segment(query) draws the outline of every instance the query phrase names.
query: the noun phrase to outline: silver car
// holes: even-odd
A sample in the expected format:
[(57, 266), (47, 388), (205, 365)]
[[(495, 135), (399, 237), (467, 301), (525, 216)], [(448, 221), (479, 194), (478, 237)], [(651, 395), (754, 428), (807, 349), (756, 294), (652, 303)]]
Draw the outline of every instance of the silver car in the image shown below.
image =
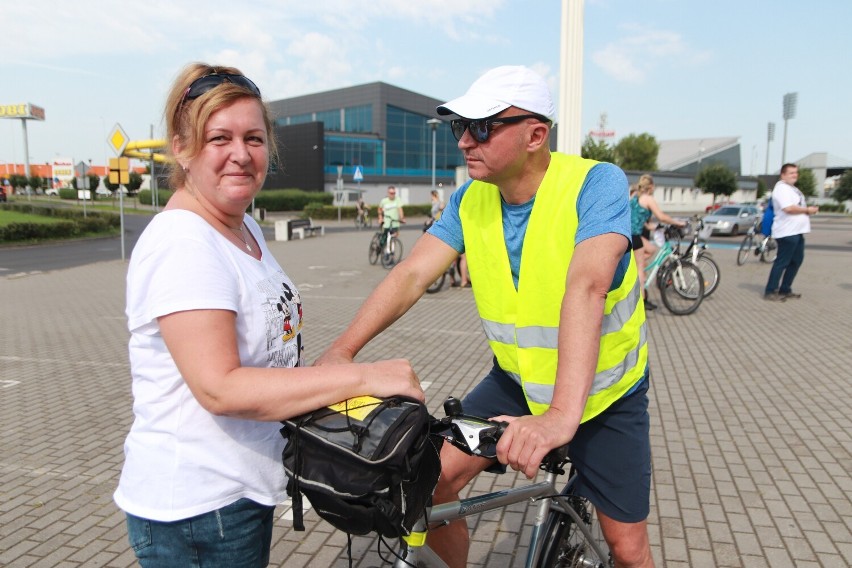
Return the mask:
[(710, 229), (712, 234), (724, 234), (734, 236), (748, 231), (752, 226), (755, 219), (759, 217), (760, 211), (758, 207), (753, 205), (725, 205), (717, 210), (713, 213), (704, 217), (704, 221), (705, 227)]

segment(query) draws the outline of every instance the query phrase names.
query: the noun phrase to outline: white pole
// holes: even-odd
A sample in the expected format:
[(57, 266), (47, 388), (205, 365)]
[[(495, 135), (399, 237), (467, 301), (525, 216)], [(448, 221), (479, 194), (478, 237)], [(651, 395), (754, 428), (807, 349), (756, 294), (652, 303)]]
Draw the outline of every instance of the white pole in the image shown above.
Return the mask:
[(582, 145), (581, 124), (582, 94), (583, 36), (583, 22), (584, 4), (583, 0), (562, 0), (562, 17), (560, 51), (560, 75), (559, 112), (557, 147), (559, 151), (569, 154), (580, 154)]

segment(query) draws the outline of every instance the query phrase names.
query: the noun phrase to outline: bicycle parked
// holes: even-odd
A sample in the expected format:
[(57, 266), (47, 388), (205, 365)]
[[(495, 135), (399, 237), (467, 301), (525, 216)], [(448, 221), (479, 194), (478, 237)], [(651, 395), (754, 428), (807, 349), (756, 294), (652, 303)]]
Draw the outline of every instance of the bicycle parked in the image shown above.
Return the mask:
[(705, 280), (699, 268), (688, 259), (681, 255), (670, 242), (674, 240), (679, 244), (681, 236), (680, 228), (672, 225), (662, 225), (665, 239), (657, 254), (645, 269), (646, 273), (645, 287), (646, 291), (651, 282), (656, 282), (661, 294), (662, 302), (670, 312), (676, 315), (685, 315), (690, 314), (697, 310), (704, 298), (704, 288)]
[(760, 261), (766, 263), (773, 263), (777, 255), (777, 242), (770, 236), (763, 235), (759, 230), (760, 218), (756, 218), (740, 246), (737, 257), (737, 264), (741, 265), (745, 264), (747, 260), (753, 256), (759, 257)]
[[(698, 267), (701, 272), (704, 279), (704, 298), (708, 297), (717, 289), (721, 277), (720, 270), (718, 265), (707, 250), (706, 240), (712, 232), (712, 228), (705, 226), (702, 218), (696, 217), (692, 221), (695, 225), (691, 242), (681, 256), (689, 260)], [(675, 252), (679, 254), (680, 242), (679, 235), (674, 246)]]
[[(553, 451), (543, 460), (541, 468), (546, 474), (543, 481), (429, 507), (415, 526), (411, 535), (402, 539), (400, 548), (395, 554), (394, 568), (445, 568), (446, 564), (426, 545), (426, 535), (430, 527), (437, 528), (466, 517), (524, 502), (538, 502), (538, 512), (531, 532), (525, 567), (530, 568), (550, 568), (554, 567), (575, 568), (602, 568), (612, 566), (612, 561), (593, 507), (586, 499), (573, 493), (577, 475), (571, 467), (567, 482), (561, 491), (557, 489), (557, 477), (565, 473), (565, 468), (569, 463), (566, 446)], [(451, 397), (444, 405), (446, 416), (433, 427), (433, 431), (467, 454), (491, 458), (496, 457), (496, 444), (507, 424), (464, 415), (460, 401)]]
[(381, 229), (374, 234), (371, 240), (369, 248), (369, 260), (370, 264), (376, 264), (381, 258), (381, 263), (384, 268), (391, 268), (403, 259), (403, 245), (398, 237), (399, 221), (390, 221), (390, 225)]

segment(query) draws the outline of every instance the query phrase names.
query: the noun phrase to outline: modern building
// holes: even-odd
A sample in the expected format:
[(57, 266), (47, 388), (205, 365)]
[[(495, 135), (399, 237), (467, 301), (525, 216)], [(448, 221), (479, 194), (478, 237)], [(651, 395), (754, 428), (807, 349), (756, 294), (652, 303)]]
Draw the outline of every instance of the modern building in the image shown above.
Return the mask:
[(445, 102), (381, 82), (367, 84), (270, 102), (278, 138), (281, 163), (268, 177), (265, 188), (290, 188), (332, 192), (343, 189), (343, 201), (350, 200), (361, 191), (369, 203), (375, 203), (384, 196), (388, 185), (396, 185), (406, 203), (427, 203), (434, 179), (435, 188), (454, 188), (456, 167), (465, 164), (447, 120), (429, 123), (438, 116), (434, 108)]
[(738, 176), (742, 176), (741, 165), (741, 151), (738, 137), (719, 137), (713, 138), (674, 140), (661, 141), (657, 162), (659, 171), (695, 175), (704, 167), (711, 164), (723, 164)]

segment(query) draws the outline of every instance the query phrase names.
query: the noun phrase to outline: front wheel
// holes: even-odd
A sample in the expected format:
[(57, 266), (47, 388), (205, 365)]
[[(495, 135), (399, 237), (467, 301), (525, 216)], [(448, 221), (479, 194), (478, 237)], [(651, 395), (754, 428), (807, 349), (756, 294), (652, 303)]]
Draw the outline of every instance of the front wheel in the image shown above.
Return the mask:
[(704, 283), (704, 298), (708, 297), (717, 289), (720, 279), (720, 271), (718, 266), (709, 254), (705, 252), (699, 255), (696, 261), (696, 265), (699, 269), (703, 277)]
[(434, 282), (426, 289), (426, 293), (433, 294), (439, 292), (443, 287), (445, 283), (447, 274), (445, 270), (438, 279)]
[(402, 260), (402, 256), (403, 250), (401, 242), (398, 238), (391, 236), (389, 244), (382, 251), (381, 258), (382, 266), (385, 268), (391, 268), (396, 264)]
[(760, 258), (762, 262), (769, 263), (773, 263), (777, 256), (777, 252), (778, 246), (776, 241), (771, 237), (769, 237), (764, 244), (761, 254)]
[(378, 262), (381, 252), (380, 235), (374, 235), (370, 243), (369, 254), (369, 260), (370, 264), (374, 265)]
[(598, 546), (597, 550), (590, 543), (587, 537), (574, 520), (566, 513), (558, 511), (559, 507), (554, 502), (554, 508), (549, 515), (542, 534), (542, 549), (536, 564), (536, 568), (579, 568), (584, 567), (607, 568), (613, 566), (612, 560), (593, 508), (587, 500), (574, 494), (566, 497), (569, 504), (577, 513), (592, 539)]
[(700, 305), (704, 296), (704, 279), (699, 269), (689, 261), (683, 260), (673, 263), (667, 270), (663, 279), (664, 284), (661, 290), (661, 295), (663, 303), (670, 312), (676, 315), (687, 315), (693, 313)]
[(737, 257), (737, 264), (741, 266), (747, 261), (750, 255), (753, 244), (753, 236), (750, 234), (745, 237), (740, 246)]

